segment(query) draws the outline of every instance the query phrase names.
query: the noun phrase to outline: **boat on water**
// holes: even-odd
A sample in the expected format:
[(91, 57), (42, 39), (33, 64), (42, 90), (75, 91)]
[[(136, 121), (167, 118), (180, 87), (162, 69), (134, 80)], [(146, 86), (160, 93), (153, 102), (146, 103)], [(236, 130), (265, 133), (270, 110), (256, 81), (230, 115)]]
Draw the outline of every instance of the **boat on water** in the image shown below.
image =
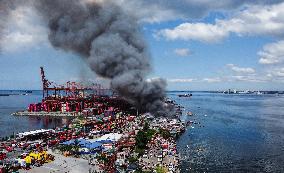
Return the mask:
[(188, 117), (189, 116), (193, 116), (193, 113), (191, 112), (187, 112)]
[(190, 94), (183, 94), (177, 95), (180, 97), (191, 97), (192, 96), (191, 92)]
[(10, 94), (0, 94), (0, 96), (10, 96)]

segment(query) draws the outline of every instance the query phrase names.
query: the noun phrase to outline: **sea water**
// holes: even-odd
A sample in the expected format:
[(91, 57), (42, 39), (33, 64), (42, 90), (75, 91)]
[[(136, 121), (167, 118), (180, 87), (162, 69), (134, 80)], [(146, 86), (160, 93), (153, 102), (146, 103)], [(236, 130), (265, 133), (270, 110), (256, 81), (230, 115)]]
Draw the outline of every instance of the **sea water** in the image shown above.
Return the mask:
[(18, 111), (26, 110), (30, 103), (36, 103), (41, 102), (42, 98), (42, 91), (32, 91), (32, 93), (28, 93), (25, 91), (18, 91), (12, 90), (14, 91), (0, 90), (0, 94), (9, 94), (9, 96), (0, 96), (0, 137), (10, 136), (17, 133), (27, 131), (40, 129), (44, 128), (45, 129), (54, 128), (68, 123), (70, 120), (63, 118), (36, 117), (18, 116), (12, 116), (11, 114)]
[(190, 120), (196, 123), (189, 126), (184, 134), (178, 139), (178, 151), (180, 152), (182, 160), (181, 168), (182, 172), (250, 172), (284, 172), (284, 96), (278, 95), (231, 95), (219, 93), (198, 92), (194, 92), (192, 97), (188, 98), (175, 96), (178, 93), (170, 93), (170, 97), (176, 100), (177, 102), (185, 107), (185, 111), (190, 111), (194, 113), (193, 117), (185, 115), (182, 118), (186, 120)]

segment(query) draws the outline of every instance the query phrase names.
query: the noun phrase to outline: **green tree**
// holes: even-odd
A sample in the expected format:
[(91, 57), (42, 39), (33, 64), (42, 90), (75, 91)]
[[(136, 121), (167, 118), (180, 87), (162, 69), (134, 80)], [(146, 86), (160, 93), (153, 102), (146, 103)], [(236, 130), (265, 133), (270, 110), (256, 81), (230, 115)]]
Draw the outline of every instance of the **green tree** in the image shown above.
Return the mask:
[(159, 173), (167, 173), (167, 169), (164, 167), (159, 166), (157, 167), (156, 168), (156, 172)]
[(172, 136), (171, 135), (171, 134), (169, 130), (160, 128), (159, 131), (159, 132), (163, 138), (167, 139)]
[(147, 143), (151, 140), (153, 136), (156, 132), (155, 130), (151, 129), (149, 129), (149, 124), (146, 122), (142, 131), (141, 129), (136, 136), (136, 145), (135, 152), (139, 154), (140, 155), (142, 155), (143, 154), (145, 149), (146, 149)]

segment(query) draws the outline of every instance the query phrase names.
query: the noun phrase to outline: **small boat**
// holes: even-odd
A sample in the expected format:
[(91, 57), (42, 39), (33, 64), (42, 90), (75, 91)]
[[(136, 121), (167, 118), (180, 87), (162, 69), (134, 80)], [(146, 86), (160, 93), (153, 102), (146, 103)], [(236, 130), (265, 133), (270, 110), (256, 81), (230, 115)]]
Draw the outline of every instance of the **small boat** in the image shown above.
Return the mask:
[(9, 96), (11, 94), (0, 94), (0, 96)]
[(177, 95), (180, 97), (191, 97), (192, 96), (191, 92), (190, 94), (185, 94)]
[(194, 114), (191, 112), (187, 112), (188, 117), (189, 116), (192, 116)]

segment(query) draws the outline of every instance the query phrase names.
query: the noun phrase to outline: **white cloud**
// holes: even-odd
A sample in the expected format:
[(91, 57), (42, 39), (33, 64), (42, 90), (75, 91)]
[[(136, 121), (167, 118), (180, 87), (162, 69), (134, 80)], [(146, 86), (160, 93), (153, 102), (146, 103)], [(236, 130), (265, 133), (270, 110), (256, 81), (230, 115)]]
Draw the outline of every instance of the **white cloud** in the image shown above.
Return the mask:
[(209, 84), (210, 83), (217, 83), (221, 82), (224, 83), (228, 82), (247, 83), (258, 83), (271, 82), (280, 83), (284, 82), (284, 69), (283, 67), (277, 68), (273, 68), (267, 71), (261, 70), (263, 71), (256, 72), (254, 69), (250, 68), (242, 68), (232, 64), (225, 65), (230, 68), (231, 72), (232, 73), (227, 73), (222, 75), (213, 77), (195, 78), (179, 78), (167, 79), (167, 82), (172, 83), (203, 83), (206, 85), (205, 83)]
[(187, 78), (178, 78), (174, 79), (167, 79), (167, 82), (176, 83), (189, 83), (195, 81), (195, 79)]
[(223, 80), (221, 78), (217, 77), (215, 78), (205, 78), (201, 81), (209, 82), (207, 83), (213, 83), (220, 82)]
[(230, 33), (235, 33), (240, 36), (245, 35), (265, 35), (280, 36), (284, 36), (284, 3), (279, 3), (281, 4), (261, 6), (259, 5), (251, 6), (235, 15), (229, 19), (219, 20), (217, 19), (214, 24), (200, 23), (184, 23), (172, 29), (164, 29), (159, 31), (157, 34), (167, 39), (174, 40), (178, 39), (183, 40), (196, 40), (206, 42), (214, 42), (219, 41), (230, 35)]
[[(230, 81), (253, 82), (283, 81), (284, 52), (284, 3), (283, 3), (260, 5), (261, 4), (250, 5), (234, 14), (227, 18), (223, 19), (216, 19), (214, 23), (190, 22), (183, 23), (173, 28), (166, 28), (159, 31), (155, 34), (160, 38), (162, 37), (171, 40), (183, 40), (187, 41), (192, 40), (211, 43), (221, 41), (233, 34), (241, 37), (244, 36), (268, 36), (281, 40), (279, 41), (265, 45), (258, 53), (260, 58), (258, 63), (266, 65), (266, 66), (257, 72), (254, 68), (248, 67), (239, 67), (233, 64), (228, 64), (226, 67), (230, 69), (231, 73), (223, 76), (221, 81)], [(268, 69), (267, 70), (268, 65), (273, 65)]]
[(239, 73), (251, 74), (255, 73), (255, 70), (253, 68), (247, 67), (239, 67), (233, 64), (227, 64), (226, 66), (231, 70), (234, 72)]
[(177, 48), (179, 49), (175, 49), (174, 52), (176, 55), (181, 56), (183, 57), (188, 56), (192, 53), (191, 52), (188, 48)]
[[(247, 0), (217, 0), (219, 1), (213, 0), (179, 0), (178, 2), (173, 0), (112, 0), (116, 3), (123, 8), (129, 13), (134, 14), (140, 21), (153, 23), (154, 22), (160, 22), (179, 19), (200, 19), (208, 14), (212, 11), (229, 11), (238, 10), (243, 7), (254, 4), (261, 4), (259, 5), (268, 4), (274, 4), (279, 2), (283, 0), (271, 0), (267, 1), (261, 0), (253, 0), (255, 1)], [(101, 0), (99, 1), (105, 1)]]
[(230, 76), (228, 79), (228, 81), (233, 81), (248, 82), (267, 82), (269, 79), (262, 76), (252, 75), (232, 75), (234, 76)]
[(274, 68), (269, 70), (267, 76), (271, 78), (272, 79), (276, 79), (283, 78), (284, 80), (284, 67), (279, 67), (281, 68)]
[(271, 78), (266, 76), (266, 77), (258, 75), (236, 75), (232, 74), (234, 75), (221, 76), (217, 77), (201, 78), (197, 79), (185, 78), (167, 79), (167, 82), (172, 83), (193, 83), (191, 82), (198, 83), (211, 83), (228, 82), (265, 82), (273, 80)]
[[(163, 2), (144, 0), (130, 0), (132, 1), (126, 0), (114, 0), (113, 2), (122, 7), (126, 12), (135, 16), (139, 21), (149, 23), (156, 23), (165, 21), (174, 20), (178, 18), (183, 18), (183, 15), (178, 12), (173, 8), (165, 6)], [(171, 3), (170, 0), (169, 3)]]
[(270, 79), (266, 77), (262, 74), (264, 72), (255, 72), (257, 71), (253, 68), (249, 67), (240, 67), (234, 64), (227, 64), (226, 67), (230, 70), (229, 74), (228, 72), (223, 76), (223, 80), (229, 82), (265, 82), (269, 80), (271, 80)]
[(284, 77), (284, 68), (282, 68), (280, 69), (274, 73), (275, 76), (280, 77)]
[(171, 30), (172, 29), (165, 29), (161, 31), (160, 31), (158, 35), (162, 35), (168, 39), (171, 40), (181, 39), (184, 40), (195, 40), (207, 42), (215, 42), (223, 38), (229, 34), (225, 31), (219, 28), (218, 26), (210, 24), (200, 23), (194, 23), (196, 24), (188, 23), (183, 23), (175, 28)]
[(268, 80), (266, 81), (269, 81), (277, 83), (284, 83), (284, 68), (282, 67), (278, 68), (274, 68), (267, 71), (268, 73), (267, 72), (266, 76), (262, 76), (266, 79)]
[(284, 40), (282, 40), (277, 42), (268, 44), (263, 47), (263, 50), (258, 52), (258, 54), (260, 57), (259, 63), (264, 64), (274, 64), (283, 63), (284, 61)]

